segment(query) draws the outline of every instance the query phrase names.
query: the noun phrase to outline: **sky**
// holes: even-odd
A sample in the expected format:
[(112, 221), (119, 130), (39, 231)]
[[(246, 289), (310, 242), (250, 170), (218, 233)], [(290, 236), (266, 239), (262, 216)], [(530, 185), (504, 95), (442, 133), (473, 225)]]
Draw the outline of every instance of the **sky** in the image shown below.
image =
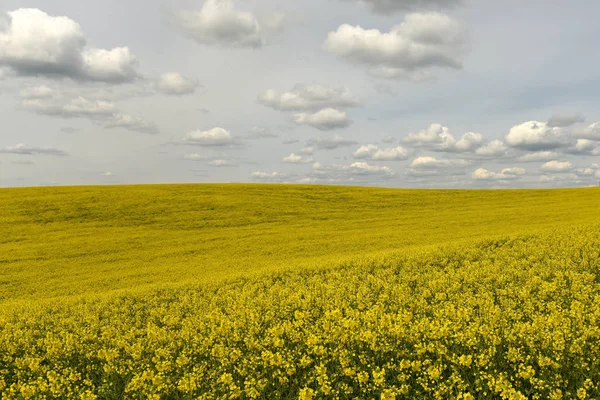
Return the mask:
[(574, 187), (600, 184), (600, 53), (598, 49), (600, 2), (589, 0), (503, 0), (277, 0), (106, 0), (99, 2), (68, 0), (0, 0), (0, 187), (63, 185), (213, 182), (261, 182), (360, 185), (419, 188), (513, 188)]

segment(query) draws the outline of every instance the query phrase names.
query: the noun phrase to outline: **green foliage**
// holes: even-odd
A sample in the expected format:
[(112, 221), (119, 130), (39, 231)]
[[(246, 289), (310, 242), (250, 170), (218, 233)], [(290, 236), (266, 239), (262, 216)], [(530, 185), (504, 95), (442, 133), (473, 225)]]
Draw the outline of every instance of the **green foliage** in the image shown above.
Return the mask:
[(454, 399), (600, 398), (600, 230), (598, 189), (539, 191), (423, 191), (330, 187), (239, 185), (192, 185), (0, 190), (0, 225), (8, 235), (0, 238), (3, 307), (0, 313), (0, 398), (162, 399), (225, 398), (291, 399), (336, 398), (419, 398)]

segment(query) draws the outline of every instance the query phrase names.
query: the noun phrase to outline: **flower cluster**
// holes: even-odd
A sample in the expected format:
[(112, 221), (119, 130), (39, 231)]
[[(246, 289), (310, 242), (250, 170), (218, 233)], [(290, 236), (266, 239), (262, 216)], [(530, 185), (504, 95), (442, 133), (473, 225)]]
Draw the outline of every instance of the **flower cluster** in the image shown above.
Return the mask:
[(441, 249), (425, 249), (382, 259), (366, 259), (340, 268), (303, 270), (220, 284), (166, 289), (68, 301), (61, 304), (33, 304), (0, 314), (0, 398), (19, 398), (142, 399), (272, 399), (369, 398), (387, 400), (409, 398), (454, 399), (496, 398), (501, 399), (584, 399), (600, 397), (600, 226), (590, 226), (475, 242)]

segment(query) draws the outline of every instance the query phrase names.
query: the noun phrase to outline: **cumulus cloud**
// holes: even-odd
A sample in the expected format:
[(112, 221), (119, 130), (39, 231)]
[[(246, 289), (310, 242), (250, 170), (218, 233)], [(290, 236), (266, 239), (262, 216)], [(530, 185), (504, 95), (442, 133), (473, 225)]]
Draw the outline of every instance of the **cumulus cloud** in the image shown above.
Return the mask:
[(476, 180), (489, 181), (498, 181), (513, 180), (518, 179), (527, 172), (522, 168), (514, 167), (512, 168), (506, 168), (498, 172), (493, 172), (483, 168), (479, 168), (472, 173), (472, 179)]
[(460, 159), (444, 160), (446, 159), (436, 159), (435, 157), (425, 156), (415, 158), (407, 170), (406, 174), (410, 176), (424, 176), (447, 175), (460, 175), (465, 174), (465, 168), (469, 165), (468, 161)]
[[(315, 151), (314, 147), (312, 146), (304, 146), (300, 151), (301, 154), (309, 155), (313, 155)], [(316, 139), (319, 140), (321, 139)]]
[(67, 77), (75, 80), (114, 83), (121, 83), (133, 81), (138, 77), (137, 68), (138, 64), (135, 57), (127, 47), (118, 47), (110, 50), (88, 47), (79, 24), (66, 16), (51, 16), (38, 9), (23, 9), (7, 12), (8, 22), (0, 27), (0, 66), (7, 67), (15, 73), (22, 76), (43, 76), (53, 78)]
[(600, 155), (600, 148), (597, 142), (586, 139), (578, 139), (574, 146), (565, 150), (565, 153), (570, 154), (585, 156), (596, 156)]
[(184, 76), (176, 72), (167, 72), (160, 76), (156, 83), (156, 87), (162, 94), (179, 96), (191, 94), (195, 93), (200, 84), (198, 80)]
[(235, 161), (228, 159), (215, 159), (208, 162), (208, 165), (215, 167), (233, 167), (238, 165)]
[(325, 108), (335, 108), (354, 107), (360, 104), (359, 100), (354, 96), (348, 88), (342, 87), (335, 88), (316, 84), (298, 84), (292, 88), (292, 90), (281, 94), (272, 89), (270, 89), (258, 97), (258, 102), (274, 109), (282, 111), (314, 111)]
[(581, 152), (586, 152), (595, 150), (596, 146), (596, 144), (592, 141), (585, 139), (578, 139), (576, 145), (575, 144), (575, 149)]
[(201, 155), (197, 153), (191, 153), (189, 154), (185, 154), (183, 157), (185, 160), (196, 161), (206, 160), (206, 157)]
[(154, 123), (147, 121), (142, 118), (124, 114), (116, 113), (107, 118), (101, 120), (100, 124), (107, 129), (122, 128), (128, 130), (142, 133), (153, 134), (159, 133), (159, 129)]
[(403, 160), (407, 159), (409, 155), (408, 151), (404, 148), (400, 146), (393, 148), (389, 148), (381, 149), (377, 146), (372, 144), (362, 146), (353, 153), (353, 158), (358, 159), (365, 159), (375, 161), (396, 161)]
[(284, 162), (294, 164), (308, 164), (313, 163), (314, 160), (312, 158), (300, 156), (301, 155), (296, 155), (295, 153), (291, 153), (283, 159)]
[(422, 168), (426, 169), (431, 168), (449, 167), (456, 166), (465, 166), (469, 164), (466, 160), (440, 160), (433, 157), (425, 156), (416, 158), (411, 164), (410, 167), (413, 168)]
[(350, 125), (351, 121), (348, 117), (346, 112), (331, 108), (326, 108), (314, 113), (298, 113), (293, 116), (292, 121), (298, 125), (308, 125), (323, 131), (332, 130), (346, 127)]
[(547, 162), (546, 163), (542, 165), (541, 169), (548, 172), (557, 172), (555, 173), (568, 172), (570, 171), (574, 168), (572, 163), (568, 161), (558, 161), (555, 160)]
[(600, 122), (596, 122), (583, 129), (577, 130), (575, 131), (574, 136), (578, 138), (592, 140), (596, 141), (600, 141)]
[(338, 135), (336, 135), (330, 138), (321, 138), (311, 139), (307, 141), (307, 146), (303, 150), (303, 154), (312, 154), (315, 148), (322, 150), (332, 150), (357, 144), (357, 142), (353, 140), (346, 139)]
[(54, 90), (49, 87), (45, 85), (41, 85), (39, 86), (27, 87), (21, 90), (20, 93), (21, 98), (26, 99), (39, 99), (51, 97), (54, 95)]
[(504, 157), (508, 155), (508, 149), (506, 145), (502, 141), (498, 140), (494, 140), (478, 148), (475, 152), (475, 154), (482, 157), (491, 158), (499, 158)]
[(506, 137), (506, 141), (509, 146), (523, 150), (530, 151), (552, 150), (569, 146), (570, 140), (561, 128), (553, 127), (549, 127), (547, 123), (536, 121), (529, 121), (516, 126), (512, 127)]
[(352, 180), (349, 178), (360, 177), (392, 178), (395, 174), (388, 166), (379, 166), (371, 165), (365, 162), (354, 162), (348, 165), (340, 165), (336, 164), (330, 165), (325, 165), (318, 162), (313, 164), (312, 170), (316, 177), (323, 179), (325, 177), (331, 180)]
[(423, 80), (428, 78), (423, 71), (434, 67), (458, 69), (462, 68), (462, 59), (465, 52), (466, 38), (461, 24), (447, 15), (432, 12), (408, 14), (401, 24), (393, 27), (389, 32), (382, 32), (376, 29), (364, 29), (360, 26), (354, 26), (347, 24), (342, 25), (335, 31), (329, 33), (322, 47), (327, 51), (353, 63), (365, 65), (371, 68), (371, 73), (385, 78), (391, 78)]
[(115, 105), (110, 102), (99, 100), (89, 100), (81, 96), (76, 98), (62, 100), (57, 98), (49, 100), (40, 98), (23, 100), (21, 104), (22, 108), (42, 115), (55, 116), (65, 118), (76, 118), (89, 117), (91, 118), (111, 116), (117, 112)]
[(216, 127), (206, 131), (195, 130), (187, 133), (183, 140), (187, 144), (191, 144), (206, 147), (222, 147), (231, 146), (236, 143), (230, 132), (223, 128), (219, 127)]
[(42, 115), (64, 118), (86, 118), (92, 120), (95, 124), (108, 129), (117, 128), (121, 128), (142, 133), (154, 134), (158, 133), (159, 129), (155, 124), (138, 117), (125, 114), (119, 111), (115, 105), (111, 102), (103, 100), (91, 100), (82, 96), (72, 97), (66, 96), (59, 92), (45, 86), (39, 86), (40, 87), (27, 88), (21, 91), (22, 100), (21, 105), (22, 109)]
[(538, 162), (551, 161), (561, 155), (557, 152), (549, 151), (541, 151), (537, 152), (528, 153), (520, 157), (519, 156), (519, 161), (524, 162)]
[(471, 152), (481, 146), (483, 139), (481, 134), (471, 132), (465, 133), (458, 142), (448, 128), (439, 124), (431, 124), (428, 128), (415, 133), (408, 134), (403, 140), (404, 143), (411, 146), (427, 148), (433, 151), (456, 153), (460, 153)]
[(548, 127), (569, 127), (576, 124), (585, 122), (586, 118), (583, 114), (577, 113), (566, 113), (564, 114), (556, 114), (550, 117), (547, 123)]
[(450, 146), (450, 150), (451, 149), (456, 152), (469, 152), (474, 150), (478, 148), (482, 143), (483, 139), (481, 134), (472, 132), (466, 132), (457, 142)]
[(240, 48), (246, 47), (253, 48), (260, 48), (265, 44), (267, 34), (280, 31), (283, 25), (284, 18), (283, 14), (275, 14), (259, 17), (248, 11), (235, 10), (233, 0), (206, 0), (199, 11), (184, 11), (174, 15), (173, 22), (185, 35), (201, 44), (213, 46)]
[(577, 176), (588, 178), (600, 178), (600, 165), (594, 163), (588, 167), (584, 168), (581, 168), (574, 171)]
[(463, 4), (463, 0), (351, 0), (354, 1), (360, 1), (368, 5), (375, 13), (387, 15), (387, 14), (395, 12), (405, 12), (416, 11), (426, 9), (431, 9), (435, 10), (452, 8)]
[(251, 177), (253, 180), (267, 182), (284, 182), (289, 177), (285, 174), (277, 172), (273, 172), (269, 173), (260, 171), (256, 171), (251, 174)]
[(441, 125), (442, 124), (431, 124), (428, 128), (415, 133), (411, 133), (406, 136), (403, 140), (403, 142), (409, 144), (417, 146), (427, 146), (433, 143), (437, 144), (447, 142), (450, 138), (454, 141), (454, 138), (450, 132), (449, 128)]
[(37, 155), (60, 156), (66, 156), (69, 154), (64, 151), (59, 149), (47, 147), (34, 147), (25, 145), (21, 143), (15, 146), (11, 147), (0, 148), (0, 153), (8, 154), (27, 155)]
[(577, 174), (573, 173), (565, 173), (567, 174), (553, 175), (544, 175), (540, 176), (539, 181), (542, 183), (557, 183), (563, 185), (567, 183), (571, 185), (578, 185), (583, 182)]

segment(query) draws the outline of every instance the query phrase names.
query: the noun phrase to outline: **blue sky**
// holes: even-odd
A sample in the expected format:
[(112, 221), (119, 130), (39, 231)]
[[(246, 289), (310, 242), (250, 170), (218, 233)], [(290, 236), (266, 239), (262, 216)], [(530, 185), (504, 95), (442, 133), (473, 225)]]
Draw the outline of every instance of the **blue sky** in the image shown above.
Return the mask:
[(393, 187), (561, 187), (596, 185), (600, 179), (600, 69), (600, 55), (597, 50), (599, 2), (583, 1), (388, 0), (260, 1), (211, 0), (82, 2), (71, 0), (35, 1), (5, 1), (0, 4), (0, 187), (126, 183), (206, 182), (288, 182), (375, 185)]

